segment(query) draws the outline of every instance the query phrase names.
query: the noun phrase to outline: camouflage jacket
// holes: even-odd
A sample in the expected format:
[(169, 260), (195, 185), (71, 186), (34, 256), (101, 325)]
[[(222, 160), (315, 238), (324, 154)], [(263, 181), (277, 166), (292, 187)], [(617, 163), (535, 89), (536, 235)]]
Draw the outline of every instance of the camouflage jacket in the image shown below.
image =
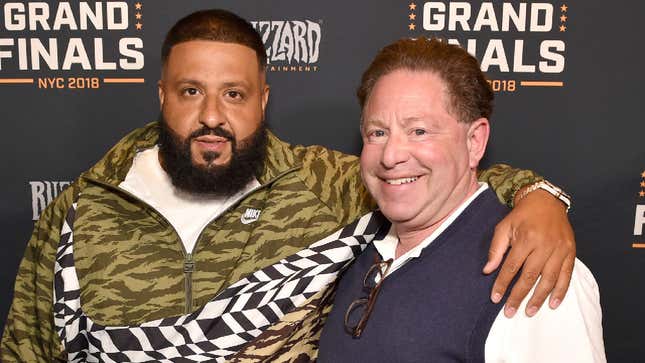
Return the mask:
[[(48, 362), (65, 359), (61, 343), (54, 329), (52, 308), (53, 266), (63, 218), (76, 197), (78, 202), (74, 225), (75, 245), (75, 265), (79, 278), (83, 311), (94, 321), (103, 325), (137, 325), (144, 322), (194, 311), (226, 287), (248, 274), (292, 254), (338, 229), (373, 208), (373, 203), (361, 182), (357, 158), (318, 146), (291, 146), (270, 134), (264, 172), (256, 178), (262, 186), (251, 192), (213, 221), (203, 230), (192, 253), (186, 252), (176, 232), (166, 219), (154, 209), (118, 186), (124, 179), (137, 152), (152, 147), (158, 140), (158, 125), (154, 123), (128, 134), (94, 166), (82, 175), (45, 210), (36, 224), (18, 272), (13, 301), (2, 338), (0, 362)], [(516, 190), (540, 177), (531, 172), (517, 170), (499, 164), (480, 175), (493, 186), (501, 200), (511, 201)], [(261, 210), (259, 220), (243, 224), (240, 219), (248, 208)]]

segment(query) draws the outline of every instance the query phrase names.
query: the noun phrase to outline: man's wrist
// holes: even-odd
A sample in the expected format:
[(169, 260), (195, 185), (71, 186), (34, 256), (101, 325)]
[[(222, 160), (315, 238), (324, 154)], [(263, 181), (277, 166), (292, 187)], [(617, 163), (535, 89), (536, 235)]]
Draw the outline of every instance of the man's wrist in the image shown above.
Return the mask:
[(544, 180), (544, 178), (540, 176), (536, 175), (531, 172), (519, 180), (515, 180), (512, 187), (510, 191), (510, 198), (507, 199), (507, 203), (510, 208), (515, 208), (515, 203), (521, 200), (517, 197), (525, 190), (532, 185), (540, 181)]
[(541, 180), (526, 186), (522, 187), (516, 194), (514, 200), (515, 205), (529, 194), (534, 191), (539, 190), (537, 189), (543, 190), (550, 194), (555, 198), (562, 202), (565, 205), (567, 213), (571, 207), (571, 196), (567, 193), (561, 188), (553, 184), (546, 180)]

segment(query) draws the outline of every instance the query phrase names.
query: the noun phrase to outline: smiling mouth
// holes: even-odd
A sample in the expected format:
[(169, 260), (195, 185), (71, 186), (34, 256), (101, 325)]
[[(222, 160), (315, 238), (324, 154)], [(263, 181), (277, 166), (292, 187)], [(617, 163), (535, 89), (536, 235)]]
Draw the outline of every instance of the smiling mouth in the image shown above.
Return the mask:
[(390, 185), (400, 185), (404, 184), (411, 183), (419, 179), (418, 175), (417, 177), (412, 177), (393, 179), (384, 179), (385, 183), (389, 184)]

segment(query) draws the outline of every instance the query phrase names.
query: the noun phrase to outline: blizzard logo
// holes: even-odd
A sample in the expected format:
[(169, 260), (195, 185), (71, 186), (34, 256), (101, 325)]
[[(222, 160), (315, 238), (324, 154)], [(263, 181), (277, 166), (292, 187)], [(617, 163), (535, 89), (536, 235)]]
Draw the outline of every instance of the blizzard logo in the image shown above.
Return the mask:
[(321, 28), (320, 24), (309, 20), (299, 21), (252, 21), (251, 24), (260, 34), (266, 49), (268, 63), (280, 61), (310, 64), (317, 63), (319, 56), (319, 50), (321, 38)]
[(253, 222), (258, 220), (261, 212), (261, 210), (253, 208), (247, 208), (241, 218), (241, 223), (244, 224), (249, 224)]
[(29, 181), (32, 199), (32, 220), (36, 221), (46, 206), (54, 200), (65, 188), (72, 183), (68, 181)]

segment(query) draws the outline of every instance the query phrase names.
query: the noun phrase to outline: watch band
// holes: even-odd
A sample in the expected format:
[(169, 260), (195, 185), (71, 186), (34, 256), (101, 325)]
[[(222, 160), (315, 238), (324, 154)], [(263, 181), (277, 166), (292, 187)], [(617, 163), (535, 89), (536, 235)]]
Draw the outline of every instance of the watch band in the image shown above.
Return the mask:
[(527, 187), (520, 195), (517, 201), (518, 202), (524, 198), (530, 193), (538, 189), (541, 189), (549, 193), (559, 200), (565, 204), (567, 208), (566, 211), (568, 212), (571, 207), (571, 196), (563, 190), (555, 185), (546, 180), (542, 180), (532, 184)]

